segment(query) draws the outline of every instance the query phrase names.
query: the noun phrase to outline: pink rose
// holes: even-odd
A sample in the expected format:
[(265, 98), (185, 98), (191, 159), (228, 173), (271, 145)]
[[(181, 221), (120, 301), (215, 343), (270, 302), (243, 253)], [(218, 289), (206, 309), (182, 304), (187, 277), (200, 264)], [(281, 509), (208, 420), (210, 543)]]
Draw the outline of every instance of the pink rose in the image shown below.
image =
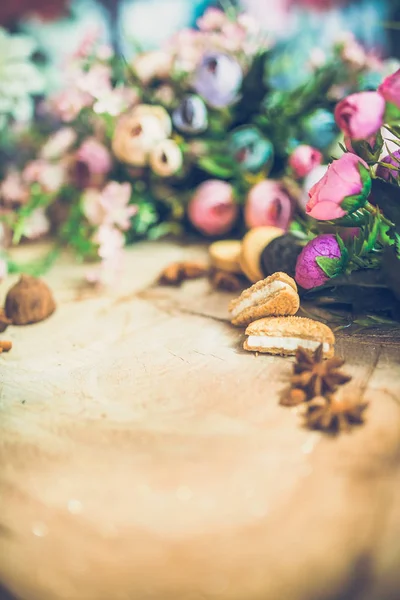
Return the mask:
[(381, 95), (386, 101), (391, 103), (400, 108), (400, 69), (393, 74), (385, 78), (381, 85), (379, 86), (378, 91)]
[(97, 174), (106, 174), (111, 170), (112, 164), (111, 156), (106, 147), (94, 138), (89, 138), (83, 142), (83, 143), (77, 152), (76, 157), (79, 162), (86, 164), (90, 173)]
[(347, 153), (330, 164), (326, 173), (309, 191), (310, 199), (306, 208), (307, 213), (312, 217), (319, 220), (332, 220), (340, 218), (364, 206), (371, 190), (371, 178), (368, 166), (361, 158), (354, 154)]
[(204, 234), (213, 236), (225, 234), (231, 230), (237, 218), (238, 213), (238, 209), (233, 197), (233, 190), (231, 185), (225, 182), (217, 180), (208, 180), (199, 186), (189, 204), (188, 209), (188, 215), (190, 220), (195, 227)]
[(335, 111), (335, 119), (340, 129), (344, 132), (345, 136), (355, 140), (360, 140), (367, 139), (376, 134), (383, 124), (385, 109), (385, 101), (382, 95), (377, 92), (371, 91), (366, 91), (350, 95), (337, 104)]
[(307, 176), (314, 168), (322, 163), (322, 154), (316, 149), (307, 145), (299, 145), (293, 152), (289, 158), (289, 165), (293, 170), (296, 177), (303, 178)]
[(248, 228), (262, 226), (275, 226), (285, 230), (288, 228), (292, 214), (292, 201), (284, 189), (279, 181), (271, 180), (264, 180), (255, 185), (250, 191), (248, 195), (245, 207), (245, 221)]

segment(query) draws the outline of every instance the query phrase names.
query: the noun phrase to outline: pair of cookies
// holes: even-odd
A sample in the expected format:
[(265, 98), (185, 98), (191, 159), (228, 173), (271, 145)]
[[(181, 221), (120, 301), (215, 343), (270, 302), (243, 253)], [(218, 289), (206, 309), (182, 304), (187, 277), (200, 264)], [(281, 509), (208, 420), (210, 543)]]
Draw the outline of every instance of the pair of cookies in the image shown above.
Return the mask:
[(325, 357), (333, 356), (335, 339), (332, 331), (326, 325), (306, 318), (294, 317), (300, 306), (300, 302), (295, 281), (285, 273), (278, 272), (258, 282), (245, 291), (236, 299), (231, 302), (229, 307), (232, 323), (237, 326), (247, 326), (246, 333), (248, 337), (244, 344), (244, 349), (251, 351), (288, 356), (294, 355), (299, 347), (314, 350), (322, 343)]

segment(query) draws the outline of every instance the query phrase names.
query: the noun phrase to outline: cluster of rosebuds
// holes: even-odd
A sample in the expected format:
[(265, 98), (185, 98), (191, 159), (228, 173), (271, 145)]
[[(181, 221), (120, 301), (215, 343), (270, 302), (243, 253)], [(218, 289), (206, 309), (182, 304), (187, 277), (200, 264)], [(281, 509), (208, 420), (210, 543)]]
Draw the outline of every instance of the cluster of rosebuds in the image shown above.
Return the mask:
[[(393, 238), (382, 235), (381, 223), (384, 218), (376, 207), (371, 192), (373, 179), (379, 178), (398, 187), (400, 183), (400, 138), (398, 126), (400, 122), (400, 70), (384, 80), (377, 91), (366, 91), (351, 95), (338, 103), (335, 112), (336, 122), (344, 134), (346, 151), (341, 157), (330, 164), (322, 178), (309, 191), (309, 199), (306, 209), (309, 216), (319, 221), (330, 222), (334, 225), (360, 225), (348, 230), (348, 238), (358, 237), (363, 241), (358, 255), (350, 256), (345, 243), (336, 233), (326, 233), (316, 236), (304, 247), (297, 261), (296, 280), (305, 290), (321, 286), (334, 276), (368, 265), (371, 254), (388, 244), (394, 244)], [(387, 228), (396, 226), (386, 220)], [(371, 214), (375, 220), (375, 226), (371, 226)], [(379, 199), (375, 199), (375, 203), (379, 205)]]

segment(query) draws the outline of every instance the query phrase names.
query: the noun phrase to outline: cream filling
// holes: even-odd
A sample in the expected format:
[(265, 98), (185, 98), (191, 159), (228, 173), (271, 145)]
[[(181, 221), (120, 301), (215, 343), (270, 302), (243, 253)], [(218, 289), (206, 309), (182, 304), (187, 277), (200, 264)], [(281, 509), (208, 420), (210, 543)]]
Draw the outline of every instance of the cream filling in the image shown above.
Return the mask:
[[(275, 348), (290, 351), (295, 350), (300, 346), (306, 349), (315, 350), (322, 342), (292, 337), (283, 337), (261, 336), (250, 335), (247, 340), (247, 346), (250, 348)], [(330, 349), (330, 345), (327, 343), (323, 343), (323, 351), (327, 353)]]
[(279, 281), (275, 281), (266, 285), (261, 289), (253, 293), (249, 296), (240, 301), (231, 312), (232, 318), (235, 318), (243, 311), (248, 308), (262, 304), (267, 300), (270, 295), (276, 292), (284, 289), (291, 288), (289, 284)]

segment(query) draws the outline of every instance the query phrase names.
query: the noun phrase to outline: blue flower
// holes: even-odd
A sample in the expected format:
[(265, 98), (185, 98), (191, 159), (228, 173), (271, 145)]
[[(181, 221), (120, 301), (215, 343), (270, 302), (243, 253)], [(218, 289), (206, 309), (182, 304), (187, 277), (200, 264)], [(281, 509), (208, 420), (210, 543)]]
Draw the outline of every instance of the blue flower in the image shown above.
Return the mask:
[(237, 61), (232, 57), (226, 54), (216, 52), (207, 54), (204, 57), (196, 71), (194, 83), (194, 88), (198, 94), (202, 96), (207, 103), (214, 108), (222, 108), (231, 104), (236, 100), (243, 81), (243, 75), (241, 67)]
[(318, 149), (323, 150), (333, 143), (338, 135), (339, 131), (336, 125), (334, 117), (332, 113), (325, 109), (319, 108), (309, 115), (303, 122), (303, 127), (305, 139), (304, 141), (310, 145)]
[(172, 117), (175, 127), (182, 132), (194, 134), (204, 132), (208, 126), (208, 116), (207, 109), (203, 100), (198, 96), (193, 94), (185, 96), (185, 97), (174, 112)]
[(263, 167), (267, 167), (269, 171), (272, 166), (274, 155), (274, 149), (272, 144), (268, 139), (264, 137), (256, 127), (252, 126), (243, 126), (233, 131), (230, 138), (229, 145), (230, 153), (242, 169), (254, 172), (258, 171)]

